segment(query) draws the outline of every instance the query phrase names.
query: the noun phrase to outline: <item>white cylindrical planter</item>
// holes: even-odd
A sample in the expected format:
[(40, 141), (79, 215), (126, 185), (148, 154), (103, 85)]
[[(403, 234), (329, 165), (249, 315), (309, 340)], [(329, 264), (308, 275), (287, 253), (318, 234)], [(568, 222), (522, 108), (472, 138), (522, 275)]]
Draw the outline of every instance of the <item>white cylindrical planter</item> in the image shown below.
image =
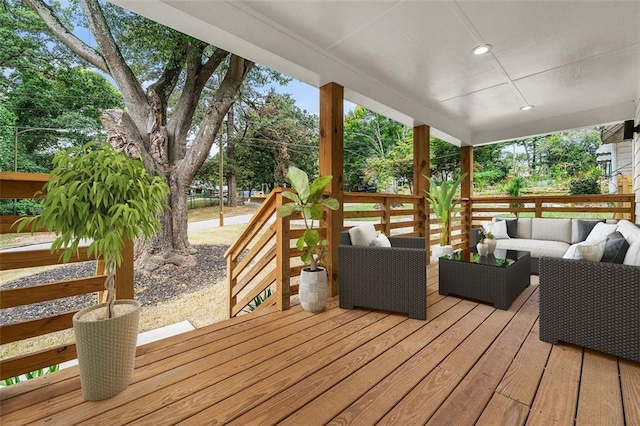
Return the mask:
[(101, 304), (81, 310), (73, 316), (73, 321), (83, 397), (87, 400), (94, 401), (105, 399), (115, 395), (123, 390), (132, 382), (134, 369), (140, 309), (139, 302), (132, 300), (122, 300), (114, 302), (115, 317), (108, 319), (104, 319), (106, 315), (106, 303)]
[(319, 268), (315, 271), (310, 271), (310, 268), (304, 268), (301, 272), (299, 284), (299, 300), (304, 310), (308, 312), (315, 313), (322, 311), (326, 304), (328, 297), (328, 293), (327, 274), (325, 268)]

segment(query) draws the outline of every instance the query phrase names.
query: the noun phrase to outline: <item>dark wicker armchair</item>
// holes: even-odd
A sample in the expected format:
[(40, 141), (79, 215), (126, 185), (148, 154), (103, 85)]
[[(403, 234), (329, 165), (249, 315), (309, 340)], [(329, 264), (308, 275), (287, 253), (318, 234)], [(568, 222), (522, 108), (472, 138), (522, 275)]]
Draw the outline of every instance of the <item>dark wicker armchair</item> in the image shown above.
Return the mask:
[(426, 279), (427, 273), (426, 254), (424, 238), (410, 237), (390, 237), (392, 248), (353, 246), (348, 232), (342, 232), (340, 244), (338, 248), (340, 307), (349, 309), (360, 307), (406, 313), (412, 318), (426, 320)]
[(540, 261), (540, 319), (540, 339), (547, 342), (554, 343), (561, 341), (582, 346), (634, 361), (640, 362), (640, 267), (609, 263), (542, 257)]

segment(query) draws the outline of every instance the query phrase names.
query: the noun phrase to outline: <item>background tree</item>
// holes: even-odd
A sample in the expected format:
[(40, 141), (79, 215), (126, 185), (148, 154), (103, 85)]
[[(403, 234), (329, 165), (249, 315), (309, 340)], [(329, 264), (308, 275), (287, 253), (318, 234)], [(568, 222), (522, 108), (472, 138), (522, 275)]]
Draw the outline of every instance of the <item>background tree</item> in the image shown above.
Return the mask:
[(246, 104), (241, 117), (242, 131), (237, 133), (236, 142), (236, 168), (241, 176), (240, 179), (248, 190), (261, 188), (264, 183), (272, 188), (274, 186), (284, 186), (289, 165), (294, 165), (308, 173), (312, 179), (318, 174), (318, 118), (298, 108), (290, 95), (283, 95), (272, 90), (250, 103)]
[(383, 188), (389, 181), (390, 177), (388, 168), (387, 157), (389, 153), (395, 146), (407, 134), (408, 128), (402, 124), (357, 105), (354, 110), (346, 114), (344, 121), (344, 154), (345, 158), (344, 177), (344, 186), (346, 190), (355, 190), (364, 183), (379, 185)]
[[(139, 254), (138, 263), (145, 270), (152, 270), (165, 263), (184, 264), (192, 252), (187, 237), (186, 201), (188, 188), (197, 171), (206, 159), (220, 127), (244, 80), (251, 71), (260, 72), (252, 62), (107, 3), (103, 5), (96, 0), (78, 0), (82, 14), (76, 14), (53, 7), (40, 0), (25, 0), (66, 47), (87, 63), (113, 78), (123, 95), (126, 110), (107, 110), (102, 117), (102, 122), (107, 130), (111, 143), (131, 155), (141, 155), (146, 168), (162, 176), (171, 188), (168, 200), (171, 210), (161, 216), (162, 232), (153, 237)], [(73, 16), (75, 24), (89, 28), (97, 46), (89, 46), (74, 35), (68, 16)], [(204, 106), (200, 120), (194, 120), (199, 103)]]
[(456, 146), (433, 136), (430, 140), (430, 162), (431, 176), (440, 181), (445, 181), (454, 178), (459, 171), (460, 167), (460, 149)]

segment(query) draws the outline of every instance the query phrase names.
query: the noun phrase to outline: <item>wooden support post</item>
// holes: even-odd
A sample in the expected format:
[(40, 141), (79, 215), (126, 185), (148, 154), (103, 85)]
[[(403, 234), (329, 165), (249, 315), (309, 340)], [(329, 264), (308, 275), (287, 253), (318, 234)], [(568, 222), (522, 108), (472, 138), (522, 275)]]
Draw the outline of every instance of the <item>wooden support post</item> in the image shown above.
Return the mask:
[(133, 241), (127, 239), (124, 243), (123, 252), (123, 259), (121, 265), (116, 268), (115, 280), (116, 292), (116, 300), (127, 299), (134, 299), (134, 245)]
[[(290, 218), (277, 216), (276, 221), (276, 305), (280, 311), (286, 310), (290, 308), (290, 299), (291, 295), (290, 282), (290, 233)], [(284, 198), (280, 192), (276, 197), (276, 208), (283, 205)]]
[(472, 206), (471, 199), (473, 191), (473, 146), (463, 146), (460, 148), (461, 164), (461, 174), (467, 174), (461, 183), (462, 215), (462, 242), (464, 247), (468, 247), (472, 222)]
[(391, 234), (391, 218), (392, 202), (389, 197), (383, 196), (383, 208), (384, 208), (382, 220), (383, 228), (383, 233), (388, 236), (392, 235)]
[(340, 205), (339, 210), (327, 212), (325, 222), (327, 239), (329, 246), (329, 252), (327, 258), (327, 266), (329, 289), (329, 294), (335, 297), (338, 293), (338, 260), (337, 251), (343, 224), (343, 203), (344, 199), (343, 182), (343, 114), (344, 88), (336, 83), (328, 83), (320, 88), (320, 112), (319, 123), (320, 127), (319, 166), (320, 175), (329, 175), (334, 176), (328, 188), (329, 195), (337, 199)]
[(413, 127), (413, 194), (422, 197), (423, 201), (417, 204), (418, 213), (414, 215), (414, 221), (418, 221), (421, 223), (414, 227), (414, 232), (418, 232), (420, 237), (425, 237), (425, 247), (428, 252), (429, 246), (430, 234), (429, 230), (430, 226), (428, 210), (428, 205), (425, 199), (425, 191), (429, 189), (427, 179), (423, 176), (430, 176), (430, 127), (426, 125)]

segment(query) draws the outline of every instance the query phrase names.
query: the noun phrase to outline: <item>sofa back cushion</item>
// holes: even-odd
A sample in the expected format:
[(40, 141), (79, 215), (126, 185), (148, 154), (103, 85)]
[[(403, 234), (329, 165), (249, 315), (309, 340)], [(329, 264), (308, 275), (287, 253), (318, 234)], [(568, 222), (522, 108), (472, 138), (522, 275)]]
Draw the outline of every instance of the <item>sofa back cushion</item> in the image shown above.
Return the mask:
[(627, 220), (621, 220), (618, 224), (617, 230), (621, 233), (630, 245), (636, 242), (636, 241), (640, 241), (640, 228), (636, 225)]
[(537, 240), (561, 241), (570, 244), (572, 239), (571, 230), (572, 230), (571, 219), (560, 219), (538, 218), (534, 218), (532, 222), (531, 231), (531, 238)]
[(532, 218), (519, 218), (517, 224), (516, 237), (522, 239), (532, 239)]
[(636, 241), (630, 245), (625, 255), (623, 262), (623, 264), (627, 265), (640, 266), (640, 241)]
[(575, 219), (572, 219), (572, 243), (575, 243), (585, 241), (588, 236), (597, 223), (604, 222), (604, 220)]

